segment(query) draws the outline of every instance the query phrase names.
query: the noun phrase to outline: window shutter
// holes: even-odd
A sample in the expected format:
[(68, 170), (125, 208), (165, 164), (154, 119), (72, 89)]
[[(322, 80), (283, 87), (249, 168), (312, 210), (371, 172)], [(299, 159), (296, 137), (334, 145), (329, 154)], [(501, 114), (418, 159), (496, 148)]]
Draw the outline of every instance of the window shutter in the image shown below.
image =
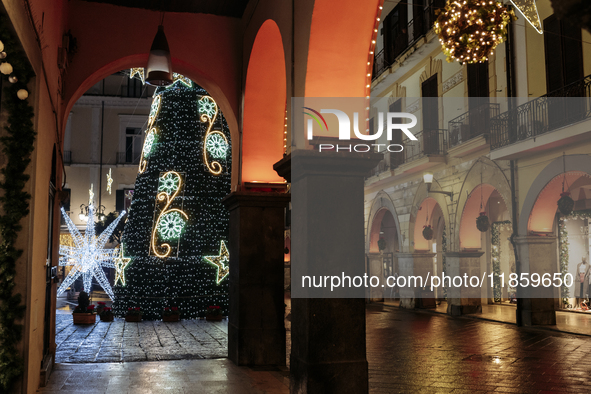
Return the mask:
[(544, 20), (544, 30), (546, 31), (544, 35), (544, 44), (546, 69), (547, 89), (547, 93), (550, 93), (564, 86), (563, 72), (563, 60), (560, 23), (554, 14)]

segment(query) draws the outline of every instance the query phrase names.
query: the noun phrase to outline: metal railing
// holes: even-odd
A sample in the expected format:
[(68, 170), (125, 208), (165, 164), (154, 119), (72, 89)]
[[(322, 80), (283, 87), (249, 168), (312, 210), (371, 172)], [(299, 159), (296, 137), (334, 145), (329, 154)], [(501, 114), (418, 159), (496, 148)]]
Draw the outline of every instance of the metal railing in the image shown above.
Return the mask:
[(404, 163), (406, 163), (426, 156), (437, 155), (443, 155), (446, 153), (447, 141), (447, 129), (425, 129), (414, 135), (418, 139), (415, 141), (408, 139), (403, 139), (402, 145), (404, 146)]
[(373, 72), (372, 76), (373, 75), (372, 79), (373, 79), (382, 74), (389, 65), (386, 64), (385, 59), (385, 52), (383, 48), (380, 52), (374, 55)]
[[(491, 119), (498, 116), (500, 112), (500, 105), (497, 103), (486, 103), (480, 105), (449, 121), (448, 125), (449, 135), (449, 147), (454, 147), (473, 138), (481, 135), (490, 133)], [(469, 104), (473, 105), (473, 99), (471, 99)]]
[(63, 151), (63, 161), (64, 165), (70, 165), (72, 162), (72, 152), (70, 151)]
[(579, 81), (528, 102), (503, 113), (491, 120), (491, 149), (498, 149), (516, 142), (525, 140), (580, 121), (591, 117), (591, 107), (589, 98), (591, 97), (591, 75)]

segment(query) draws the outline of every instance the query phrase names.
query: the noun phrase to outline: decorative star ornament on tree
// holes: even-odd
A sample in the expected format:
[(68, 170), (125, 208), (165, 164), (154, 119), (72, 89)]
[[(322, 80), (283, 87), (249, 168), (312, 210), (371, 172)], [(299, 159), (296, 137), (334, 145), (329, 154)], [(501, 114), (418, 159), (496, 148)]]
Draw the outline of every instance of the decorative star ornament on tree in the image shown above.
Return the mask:
[(119, 255), (114, 261), (115, 271), (116, 269), (115, 275), (114, 286), (120, 281), (122, 286), (126, 286), (125, 271), (127, 265), (131, 262), (131, 258), (124, 257), (123, 252), (123, 247), (121, 244), (119, 248)]
[(543, 34), (543, 31), (537, 8), (535, 0), (511, 0), (511, 2), (534, 28), (539, 34)]
[(95, 235), (94, 210), (94, 205), (89, 205), (88, 220), (85, 234), (82, 236), (62, 207), (61, 211), (73, 240), (75, 247), (60, 245), (59, 253), (61, 256), (59, 262), (59, 266), (71, 266), (72, 268), (60, 287), (57, 292), (58, 296), (62, 294), (79, 276), (83, 276), (84, 291), (90, 294), (92, 282), (92, 278), (95, 277), (100, 285), (111, 299), (114, 299), (113, 291), (102, 267), (115, 268), (114, 260), (117, 256), (119, 251), (116, 249), (103, 249), (119, 222), (127, 212), (123, 211), (98, 237)]
[(222, 242), (221, 240), (220, 253), (218, 256), (203, 256), (206, 260), (217, 267), (217, 274), (216, 283), (218, 284), (228, 275), (229, 271), (229, 253), (223, 240)]

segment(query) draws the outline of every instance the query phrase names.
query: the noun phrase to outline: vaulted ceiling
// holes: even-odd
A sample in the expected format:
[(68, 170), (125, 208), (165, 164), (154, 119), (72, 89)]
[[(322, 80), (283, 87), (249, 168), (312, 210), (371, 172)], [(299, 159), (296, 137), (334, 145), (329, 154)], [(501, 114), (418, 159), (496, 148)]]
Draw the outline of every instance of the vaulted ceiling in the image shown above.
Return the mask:
[(242, 17), (249, 0), (83, 0), (90, 2), (111, 4), (119, 6), (144, 9), (159, 11), (189, 13), (200, 13), (239, 18)]

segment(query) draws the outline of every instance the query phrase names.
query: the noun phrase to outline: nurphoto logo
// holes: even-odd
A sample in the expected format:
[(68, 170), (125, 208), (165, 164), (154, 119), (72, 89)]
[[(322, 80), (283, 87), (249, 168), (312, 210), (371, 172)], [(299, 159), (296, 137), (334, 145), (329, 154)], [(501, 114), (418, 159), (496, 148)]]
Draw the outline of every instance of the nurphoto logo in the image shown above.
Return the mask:
[[(393, 141), (393, 130), (400, 130), (411, 140), (415, 141), (418, 139), (408, 130), (417, 125), (417, 119), (415, 115), (409, 113), (397, 112), (378, 113), (378, 130), (373, 134), (362, 134), (359, 129), (359, 112), (353, 112), (353, 131), (355, 138), (366, 141), (376, 141), (381, 137), (384, 131), (384, 115), (386, 115), (386, 127), (387, 141)], [(323, 109), (317, 111), (309, 107), (303, 107), (305, 111), (304, 114), (311, 117), (307, 119), (306, 132), (308, 140), (312, 140), (314, 136), (314, 123), (316, 123), (320, 129), (328, 133), (329, 129), (325, 117), (321, 114), (331, 114), (336, 116), (338, 121), (338, 139), (342, 141), (351, 141), (351, 121), (349, 115), (343, 111), (335, 109)], [(319, 152), (326, 151), (334, 151), (365, 152), (369, 152), (373, 147), (377, 147), (378, 151), (384, 151), (379, 148), (384, 147), (390, 152), (402, 152), (405, 148), (400, 144), (351, 144), (347, 145), (322, 143), (318, 145)], [(410, 123), (400, 123), (405, 119), (410, 119)]]

